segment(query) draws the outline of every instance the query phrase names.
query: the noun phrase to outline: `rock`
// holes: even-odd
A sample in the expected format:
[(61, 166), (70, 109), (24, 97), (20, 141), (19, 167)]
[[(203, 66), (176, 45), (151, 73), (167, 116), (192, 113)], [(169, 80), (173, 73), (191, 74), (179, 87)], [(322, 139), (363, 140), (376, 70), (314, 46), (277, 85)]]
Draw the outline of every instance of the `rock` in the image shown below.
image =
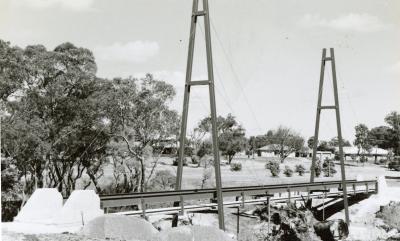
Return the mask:
[(231, 241), (235, 240), (233, 236), (228, 234), (221, 230), (216, 227), (206, 226), (200, 226), (197, 225), (193, 226), (183, 226), (166, 230), (159, 233), (156, 240), (159, 241), (177, 241), (175, 240), (184, 241), (224, 241)]
[(151, 223), (143, 219), (135, 217), (129, 216), (110, 214), (105, 215), (101, 216), (94, 219), (84, 226), (81, 232), (82, 235), (92, 238), (107, 239), (132, 240), (154, 240), (158, 232), (152, 225)]
[(400, 233), (399, 233), (395, 235), (390, 237), (387, 239), (385, 240), (388, 241), (400, 241)]
[(49, 223), (54, 216), (62, 209), (63, 201), (62, 195), (58, 191), (57, 189), (53, 188), (42, 188), (40, 189), (36, 189), (34, 193), (31, 196), (18, 214), (13, 220), (19, 222), (38, 223)]

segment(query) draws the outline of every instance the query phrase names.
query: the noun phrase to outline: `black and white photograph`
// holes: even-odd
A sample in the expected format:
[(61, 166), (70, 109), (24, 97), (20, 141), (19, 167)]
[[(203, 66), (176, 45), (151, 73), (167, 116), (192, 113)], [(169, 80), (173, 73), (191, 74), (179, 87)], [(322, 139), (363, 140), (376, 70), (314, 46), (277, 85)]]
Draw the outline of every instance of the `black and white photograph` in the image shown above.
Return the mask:
[(6, 241), (340, 241), (400, 241), (400, 0), (392, 0), (73, 0), (0, 0), (0, 86), (1, 240)]

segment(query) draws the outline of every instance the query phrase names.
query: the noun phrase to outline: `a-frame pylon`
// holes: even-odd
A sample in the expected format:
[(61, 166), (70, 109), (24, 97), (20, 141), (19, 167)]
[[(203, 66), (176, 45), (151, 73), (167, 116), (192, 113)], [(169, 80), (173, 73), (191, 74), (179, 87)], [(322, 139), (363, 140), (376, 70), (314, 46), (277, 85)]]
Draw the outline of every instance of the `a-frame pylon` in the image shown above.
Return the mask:
[[(347, 195), (347, 191), (346, 182), (344, 161), (343, 154), (343, 141), (342, 137), (340, 115), (338, 93), (336, 73), (335, 59), (334, 54), (334, 49), (330, 47), (330, 57), (326, 57), (326, 50), (324, 47), (322, 54), (321, 67), (319, 87), (318, 98), (318, 104), (317, 108), (315, 130), (314, 137), (313, 150), (311, 170), (310, 183), (314, 182), (316, 157), (318, 142), (319, 129), (320, 119), (321, 110), (326, 109), (335, 109), (336, 113), (337, 130), (339, 146), (339, 154), (341, 169), (341, 177), (343, 193), (343, 198), (345, 211), (345, 215), (346, 223), (350, 226), (349, 219), (348, 202)], [(325, 65), (327, 61), (330, 61), (331, 65), (333, 84), (334, 95), (335, 105), (331, 106), (322, 106), (321, 104), (322, 100), (323, 86), (324, 81)]]
[[(221, 190), (222, 186), (221, 181), (220, 162), (218, 142), (216, 118), (217, 120), (216, 111), (215, 93), (214, 84), (213, 65), (211, 43), (210, 25), (208, 0), (203, 0), (203, 10), (199, 10), (199, 0), (193, 0), (189, 44), (187, 64), (185, 88), (184, 97), (182, 118), (180, 134), (180, 143), (178, 164), (176, 184), (176, 190), (180, 190), (182, 185), (183, 160), (185, 156), (184, 149), (185, 151), (185, 146), (189, 105), (190, 90), (192, 86), (199, 85), (209, 85), (210, 108), (211, 110), (212, 134), (213, 150), (214, 159), (216, 188), (218, 207), (219, 228), (225, 231), (224, 220), (223, 199)], [(192, 81), (192, 73), (194, 49), (196, 30), (196, 26), (198, 19), (201, 15), (204, 19), (205, 37), (207, 61), (208, 80), (200, 80)], [(180, 204), (183, 208), (183, 199), (181, 196)]]

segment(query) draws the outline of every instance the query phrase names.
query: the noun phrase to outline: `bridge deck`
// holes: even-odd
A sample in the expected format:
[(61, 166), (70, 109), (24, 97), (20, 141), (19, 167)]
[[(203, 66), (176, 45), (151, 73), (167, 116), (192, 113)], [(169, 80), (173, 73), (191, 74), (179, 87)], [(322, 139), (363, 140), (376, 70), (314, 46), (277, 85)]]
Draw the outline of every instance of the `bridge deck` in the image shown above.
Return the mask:
[[(240, 197), (262, 195), (272, 195), (278, 193), (289, 193), (288, 197), (272, 197), (271, 201), (287, 200), (288, 198), (297, 199), (302, 198), (299, 196), (291, 195), (291, 193), (299, 192), (308, 193), (308, 192), (326, 190), (328, 196), (336, 195), (342, 195), (341, 188), (341, 181), (328, 181), (324, 182), (304, 183), (297, 183), (270, 185), (233, 187), (226, 187), (221, 190), (224, 197)], [(157, 203), (161, 203), (179, 201), (181, 196), (185, 200), (198, 200), (202, 199), (206, 200), (215, 199), (216, 193), (216, 189), (189, 189), (189, 190), (136, 193), (125, 194), (105, 195), (100, 195), (101, 204), (102, 208), (118, 207), (135, 205)], [(348, 180), (345, 186), (350, 187), (349, 194), (361, 192), (377, 192), (377, 180), (358, 181), (354, 180)], [(187, 210), (203, 208), (214, 208), (216, 204), (212, 203), (195, 205), (185, 207)], [(264, 202), (268, 199), (256, 199), (246, 200), (245, 203), (251, 203), (255, 204)], [(166, 208), (165, 212), (176, 212), (180, 210), (180, 207)], [(235, 202), (227, 202), (223, 204), (227, 206), (237, 205), (243, 201), (237, 201)], [(152, 210), (146, 210), (147, 214)], [(312, 195), (310, 196), (317, 196), (320, 194)], [(131, 213), (133, 216), (136, 211)], [(137, 211), (141, 213), (142, 211)]]

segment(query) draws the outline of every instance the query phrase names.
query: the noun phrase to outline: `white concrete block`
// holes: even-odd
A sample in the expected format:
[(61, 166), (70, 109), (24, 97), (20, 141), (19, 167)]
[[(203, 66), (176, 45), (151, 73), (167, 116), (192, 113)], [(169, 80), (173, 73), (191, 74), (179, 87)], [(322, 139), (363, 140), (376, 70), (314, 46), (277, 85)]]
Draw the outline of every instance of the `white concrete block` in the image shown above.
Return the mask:
[(62, 209), (63, 201), (62, 195), (58, 191), (57, 189), (53, 188), (43, 188), (39, 189), (36, 189), (34, 193), (31, 196), (18, 214), (13, 220), (18, 222), (37, 223), (46, 223), (50, 221), (54, 216), (57, 213)]
[(104, 211), (100, 207), (100, 199), (98, 195), (92, 190), (74, 190), (62, 208), (53, 219), (53, 224), (63, 225), (67, 225), (86, 224), (95, 218), (104, 214)]

